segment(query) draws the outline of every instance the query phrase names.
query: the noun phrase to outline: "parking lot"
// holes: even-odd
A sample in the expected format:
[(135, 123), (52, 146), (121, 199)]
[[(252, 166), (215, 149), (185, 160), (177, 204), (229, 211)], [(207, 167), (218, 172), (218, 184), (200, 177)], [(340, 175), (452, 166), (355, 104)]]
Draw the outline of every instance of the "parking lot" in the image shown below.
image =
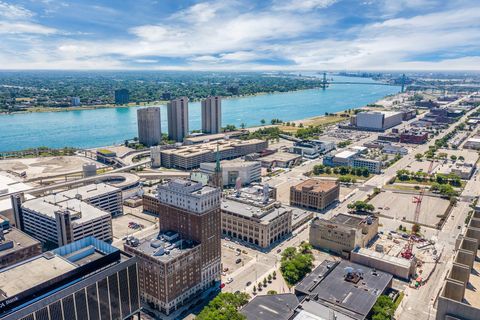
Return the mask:
[[(416, 205), (413, 201), (415, 194), (386, 191), (387, 192), (382, 192), (371, 200), (370, 202), (381, 215), (397, 220), (413, 222), (415, 213)], [(434, 227), (441, 220), (441, 216), (445, 214), (449, 205), (449, 201), (438, 197), (428, 196), (424, 196), (422, 200), (420, 213), (418, 223), (432, 227)]]
[(151, 226), (155, 224), (155, 219), (151, 216), (141, 213), (136, 213), (132, 214), (129, 210), (125, 210), (125, 214), (112, 219), (112, 224), (114, 241), (122, 238), (135, 232)]

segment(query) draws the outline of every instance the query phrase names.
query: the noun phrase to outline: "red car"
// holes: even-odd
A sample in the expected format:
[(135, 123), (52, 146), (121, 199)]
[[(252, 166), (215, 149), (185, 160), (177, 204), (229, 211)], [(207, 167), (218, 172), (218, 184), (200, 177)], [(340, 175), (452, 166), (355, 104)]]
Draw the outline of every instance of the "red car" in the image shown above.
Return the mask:
[(225, 283), (221, 283), (220, 288), (221, 289), (225, 287)]

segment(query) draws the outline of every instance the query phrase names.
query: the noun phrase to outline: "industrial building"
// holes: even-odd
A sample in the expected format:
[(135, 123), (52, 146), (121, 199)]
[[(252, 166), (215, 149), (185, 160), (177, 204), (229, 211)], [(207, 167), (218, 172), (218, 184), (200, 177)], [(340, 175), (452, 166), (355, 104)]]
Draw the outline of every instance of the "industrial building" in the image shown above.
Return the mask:
[(480, 286), (480, 263), (477, 258), (480, 252), (480, 208), (477, 207), (468, 224), (464, 234), (460, 234), (456, 242), (456, 250), (451, 268), (447, 274), (444, 283), (437, 300), (437, 309), (436, 320), (448, 320), (452, 319), (473, 320), (477, 320), (480, 313), (480, 300), (478, 296), (478, 289)]
[(199, 167), (202, 162), (215, 162), (217, 157), (217, 146), (219, 160), (232, 159), (240, 157), (252, 153), (259, 152), (268, 147), (268, 142), (260, 139), (252, 139), (250, 140), (222, 140), (196, 145), (192, 145), (177, 147), (173, 149), (169, 149), (161, 150), (161, 166), (168, 168), (176, 168), (186, 170), (190, 170)]
[(200, 246), (193, 241), (180, 238), (178, 233), (171, 231), (161, 232), (163, 233), (154, 232), (141, 239), (132, 237), (128, 237), (124, 247), (125, 251), (138, 257), (139, 278), (141, 299), (163, 313), (168, 315), (200, 292), (201, 288), (201, 259)]
[(169, 139), (175, 141), (179, 142), (183, 142), (183, 139), (188, 136), (189, 130), (189, 125), (188, 121), (189, 117), (188, 104), (189, 101), (187, 97), (181, 97), (183, 98), (174, 99), (167, 103), (168, 130)]
[(293, 211), (291, 207), (285, 206), (270, 197), (270, 191), (268, 185), (262, 186), (255, 186), (238, 190), (233, 194), (228, 195), (223, 198), (221, 206), (222, 220), (222, 232), (224, 236), (236, 238), (261, 248), (266, 248), (290, 235), (292, 231), (292, 221)]
[(295, 294), (289, 293), (283, 293), (285, 294), (262, 295), (257, 295), (240, 310), (240, 313), (244, 315), (247, 320), (290, 320), (294, 316), (296, 307), (299, 305), (299, 300)]
[[(221, 215), (220, 210), (221, 198), (221, 190), (188, 180), (176, 179), (163, 184), (159, 185), (155, 196), (144, 195), (144, 210), (158, 214), (159, 222), (159, 242), (152, 240), (158, 248), (151, 249), (151, 239), (143, 243), (145, 254), (141, 258), (148, 266), (161, 263), (163, 267), (167, 266), (167, 272), (170, 278), (162, 280), (158, 280), (154, 278), (167, 276), (159, 266), (153, 269), (143, 268), (140, 278), (144, 279), (142, 295), (146, 301), (150, 301), (163, 313), (169, 312), (187, 299), (192, 298), (198, 292), (208, 290), (219, 284), (221, 271)], [(161, 246), (171, 251), (182, 238), (181, 244), (192, 248), (189, 252), (176, 251), (171, 260), (168, 253), (154, 257), (146, 257)], [(179, 288), (171, 288), (172, 285), (177, 285), (178, 277), (182, 277), (182, 281), (188, 286)], [(164, 287), (158, 287), (159, 283), (169, 285), (170, 296), (165, 296)], [(188, 270), (182, 271), (180, 266), (185, 266)], [(189, 263), (184, 262), (188, 254)], [(172, 268), (178, 269), (175, 273)], [(178, 260), (174, 258), (178, 254)]]
[(42, 247), (40, 242), (26, 234), (15, 228), (9, 228), (7, 229), (0, 226), (0, 269), (4, 268), (42, 253)]
[(108, 241), (112, 241), (112, 233), (111, 214), (76, 198), (71, 198), (59, 194), (55, 195), (50, 195), (26, 201), (20, 205), (19, 209), (17, 204), (14, 208), (16, 220), (16, 225), (23, 231), (45, 244), (55, 246), (61, 246), (89, 236), (95, 236), (98, 240)]
[(290, 187), (290, 205), (300, 207), (317, 210), (323, 210), (335, 202), (339, 200), (340, 188), (338, 182), (330, 180), (309, 179)]
[(221, 97), (217, 96), (208, 97), (201, 102), (201, 110), (202, 128), (202, 132), (211, 134), (215, 134), (221, 132)]
[(366, 247), (377, 234), (378, 230), (378, 218), (372, 216), (360, 217), (343, 214), (339, 214), (327, 220), (318, 217), (314, 218), (310, 226), (309, 241), (314, 247), (328, 251), (342, 256), (348, 258), (352, 250), (358, 247)]
[[(261, 163), (257, 161), (226, 160), (220, 162), (220, 167), (222, 176), (223, 186), (234, 186), (239, 178), (242, 185), (247, 185), (252, 183), (261, 181)], [(210, 176), (215, 174), (216, 163), (210, 162), (205, 163), (200, 163), (200, 172), (204, 173)]]
[(428, 140), (428, 132), (416, 130), (409, 130), (402, 132), (400, 135), (400, 143), (417, 144), (422, 144), (427, 142)]
[(316, 140), (303, 140), (294, 143), (294, 145), (290, 148), (290, 152), (293, 153), (298, 154), (307, 159), (314, 159), (318, 158), (322, 154), (327, 153), (335, 149), (335, 143), (330, 141)]
[(140, 143), (148, 147), (153, 146), (160, 145), (162, 141), (161, 122), (160, 107), (149, 107), (145, 108), (137, 109), (138, 138)]
[(117, 105), (121, 105), (128, 104), (129, 102), (129, 91), (126, 89), (117, 89), (119, 90), (115, 90), (114, 95), (115, 104)]
[(368, 111), (366, 112), (361, 112), (352, 117), (351, 118), (351, 125), (358, 129), (364, 130), (379, 131), (383, 131), (398, 125), (402, 123), (403, 117), (403, 112), (385, 111), (380, 112), (378, 111)]
[(44, 253), (7, 268), (0, 269), (0, 320), (7, 320), (61, 320), (84, 319), (113, 319), (118, 320), (129, 319), (140, 313), (140, 306), (137, 267), (137, 258), (129, 255), (107, 244), (92, 237), (88, 237), (83, 239)]

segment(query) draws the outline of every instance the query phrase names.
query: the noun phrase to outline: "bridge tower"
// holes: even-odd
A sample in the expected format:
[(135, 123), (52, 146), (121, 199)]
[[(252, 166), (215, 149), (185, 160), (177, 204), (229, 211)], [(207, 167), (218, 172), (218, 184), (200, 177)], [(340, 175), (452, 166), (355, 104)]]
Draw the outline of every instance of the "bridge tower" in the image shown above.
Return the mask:
[(401, 80), (401, 92), (403, 93), (405, 90), (405, 85), (406, 79), (405, 74), (403, 74)]
[(323, 77), (321, 86), (323, 90), (324, 89), (325, 90), (328, 85), (328, 83), (326, 77), (326, 72), (323, 72)]

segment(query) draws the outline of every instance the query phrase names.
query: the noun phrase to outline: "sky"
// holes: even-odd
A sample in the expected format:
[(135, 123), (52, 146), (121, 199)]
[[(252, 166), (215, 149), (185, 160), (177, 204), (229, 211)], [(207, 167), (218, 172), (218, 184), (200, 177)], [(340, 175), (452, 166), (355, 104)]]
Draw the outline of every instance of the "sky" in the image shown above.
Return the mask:
[(0, 0), (0, 69), (81, 69), (202, 70), (448, 70), (480, 70), (480, 0), (223, 0), (201, 1), (177, 0), (20, 0), (16, 1)]

